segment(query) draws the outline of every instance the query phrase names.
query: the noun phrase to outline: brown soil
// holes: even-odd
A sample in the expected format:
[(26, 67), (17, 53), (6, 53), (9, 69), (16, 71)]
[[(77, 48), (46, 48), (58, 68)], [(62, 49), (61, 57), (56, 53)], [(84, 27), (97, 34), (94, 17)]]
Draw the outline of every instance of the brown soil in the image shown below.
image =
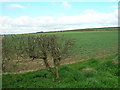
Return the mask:
[(118, 64), (118, 61), (114, 61), (111, 63)]
[(81, 70), (84, 72), (87, 72), (95, 70), (91, 68), (90, 68), (86, 68)]
[[(11, 72), (1, 73), (0, 74), (23, 74), (23, 73), (36, 71), (41, 69), (45, 69), (45, 68), (44, 64), (40, 66), (36, 68), (35, 67), (32, 71), (32, 67), (31, 70), (25, 70), (17, 72), (13, 72), (15, 73)], [(59, 65), (63, 65), (76, 63), (82, 61), (89, 60), (91, 58), (86, 58), (88, 59), (82, 59), (71, 61), (64, 60), (64, 62), (60, 62), (62, 63)], [(109, 54), (105, 54), (107, 55), (100, 55), (99, 57), (99, 55), (93, 58), (102, 58), (108, 56), (112, 56)], [(83, 71), (88, 71), (92, 69), (89, 68), (88, 70), (88, 68)], [(50, 66), (55, 67), (53, 65)]]

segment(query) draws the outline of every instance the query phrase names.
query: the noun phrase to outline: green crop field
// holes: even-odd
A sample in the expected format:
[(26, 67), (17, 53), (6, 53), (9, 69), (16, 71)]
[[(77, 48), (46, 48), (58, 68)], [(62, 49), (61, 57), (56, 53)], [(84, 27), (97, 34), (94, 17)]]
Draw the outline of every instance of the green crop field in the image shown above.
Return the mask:
[[(22, 74), (8, 75), (10, 74), (4, 75), (3, 73), (3, 88), (13, 88), (11, 87), (18, 88), (68, 88), (117, 88), (118, 86), (118, 75), (119, 77), (118, 70), (118, 63), (117, 59), (118, 51), (118, 31), (114, 31), (114, 27), (110, 32), (109, 30), (103, 31), (70, 31), (62, 32), (40, 33), (30, 34), (10, 35), (5, 35), (3, 39), (3, 44), (5, 48), (7, 54), (7, 58), (10, 59), (6, 64), (6, 70), (3, 72), (17, 72), (26, 70), (30, 70), (39, 69), (39, 67), (41, 67), (42, 60), (37, 59), (33, 61), (32, 61), (27, 57), (27, 53), (25, 51), (23, 57), (16, 57), (17, 52), (15, 51), (24, 49), (29, 46), (28, 45), (28, 37), (34, 36), (35, 35), (39, 36), (40, 35), (55, 35), (62, 36), (62, 38), (66, 39), (70, 39), (74, 40), (74, 46), (71, 53), (70, 57), (65, 60), (66, 61), (72, 61), (83, 60), (80, 62), (69, 65), (60, 66), (59, 73), (60, 71), (61, 82), (59, 83), (54, 82), (54, 78), (52, 74), (50, 73), (45, 69), (40, 70), (32, 72)], [(37, 77), (37, 75), (42, 74), (44, 73), (48, 73), (47, 78)], [(21, 62), (17, 62), (18, 59)], [(21, 53), (21, 52), (22, 51), (18, 52)], [(86, 61), (84, 61), (84, 60), (88, 60)]]
[(98, 55), (113, 54), (117, 52), (118, 48), (118, 32), (116, 31), (86, 31), (82, 32), (65, 32), (53, 33), (55, 34), (64, 35), (65, 38), (71, 38), (76, 40), (75, 45), (76, 45), (75, 47), (75, 51), (74, 49), (76, 57), (76, 58), (74, 56), (74, 60), (75, 59), (86, 58), (88, 55), (91, 59), (92, 58)]

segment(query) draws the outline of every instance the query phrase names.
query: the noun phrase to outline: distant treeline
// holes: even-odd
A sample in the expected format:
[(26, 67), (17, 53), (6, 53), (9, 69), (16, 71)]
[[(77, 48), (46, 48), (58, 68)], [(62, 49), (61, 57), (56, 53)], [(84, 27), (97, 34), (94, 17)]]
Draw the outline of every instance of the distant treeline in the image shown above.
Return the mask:
[(115, 31), (119, 29), (120, 29), (120, 27), (107, 27), (103, 28), (94, 28), (82, 29), (77, 29), (71, 30), (67, 30), (61, 31), (63, 30), (57, 31), (46, 32), (40, 31), (42, 32), (35, 32), (38, 33), (54, 33), (61, 32), (65, 32), (78, 31)]

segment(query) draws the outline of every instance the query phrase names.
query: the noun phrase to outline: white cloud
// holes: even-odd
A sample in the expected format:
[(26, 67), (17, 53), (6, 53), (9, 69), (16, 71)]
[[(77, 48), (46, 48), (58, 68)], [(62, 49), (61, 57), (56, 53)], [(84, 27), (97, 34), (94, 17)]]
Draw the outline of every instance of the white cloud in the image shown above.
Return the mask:
[(12, 4), (7, 7), (9, 9), (17, 8), (21, 8), (21, 9), (25, 8), (25, 7), (19, 4)]
[(15, 18), (13, 18), (5, 16), (0, 16), (0, 20), (2, 24), (0, 24), (0, 34), (7, 33), (25, 33), (45, 31), (49, 31), (66, 30), (75, 29), (88, 28), (105, 27), (117, 26), (118, 18), (118, 11), (116, 10), (112, 11), (114, 12), (108, 13), (101, 13), (97, 12), (94, 10), (85, 10), (84, 12), (76, 15), (70, 16), (64, 16), (58, 17), (60, 16), (56, 17), (49, 16), (41, 17), (43, 16), (37, 17), (33, 17), (23, 16)]
[(63, 1), (65, 2), (62, 2), (62, 6), (65, 8), (71, 8), (71, 6), (67, 1)]

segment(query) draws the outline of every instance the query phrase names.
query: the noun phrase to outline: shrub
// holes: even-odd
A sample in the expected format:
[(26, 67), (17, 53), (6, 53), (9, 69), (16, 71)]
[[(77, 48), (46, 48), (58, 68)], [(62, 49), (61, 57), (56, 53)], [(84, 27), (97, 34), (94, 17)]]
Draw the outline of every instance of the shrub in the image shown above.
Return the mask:
[(96, 75), (96, 71), (89, 71), (87, 72), (83, 72), (85, 77), (88, 78), (94, 77)]
[(92, 59), (89, 60), (89, 62), (93, 64), (93, 63), (97, 63), (97, 60), (92, 58)]

